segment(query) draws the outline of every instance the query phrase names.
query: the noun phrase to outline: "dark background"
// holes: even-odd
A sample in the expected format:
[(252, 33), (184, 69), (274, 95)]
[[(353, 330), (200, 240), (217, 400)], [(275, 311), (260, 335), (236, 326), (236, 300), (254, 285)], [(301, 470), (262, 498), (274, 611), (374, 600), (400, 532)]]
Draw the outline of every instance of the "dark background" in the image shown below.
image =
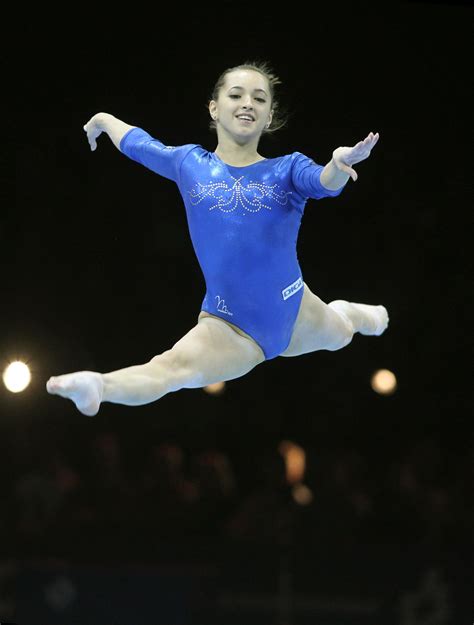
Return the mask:
[[(7, 504), (2, 512), (3, 558), (16, 573), (13, 597), (4, 609), (35, 623), (41, 601), (28, 591), (37, 567), (54, 558), (87, 566), (166, 566), (163, 579), (174, 588), (197, 587), (188, 569), (174, 587), (169, 567), (190, 565), (218, 569), (221, 585), (210, 575), (211, 598), (199, 614), (178, 616), (170, 603), (168, 622), (210, 622), (219, 604), (228, 623), (234, 621), (222, 597), (241, 588), (229, 571), (253, 569), (253, 592), (264, 591), (274, 576), (276, 598), (316, 592), (305, 580), (326, 580), (315, 585), (329, 602), (338, 596), (373, 597), (373, 612), (313, 612), (333, 623), (399, 622), (404, 594), (416, 591), (433, 569), (448, 589), (446, 624), (464, 616), (462, 567), (470, 565), (473, 515), (471, 487), (473, 470), (471, 346), (471, 223), (472, 9), (467, 4), (407, 3), (319, 8), (310, 16), (306, 7), (222, 2), (210, 5), (97, 15), (92, 7), (68, 16), (23, 15), (10, 35), (4, 60), (11, 87), (6, 97), (15, 114), (5, 119), (6, 191), (13, 187), (0, 216), (0, 242), (3, 268), (0, 319), (0, 368), (17, 358), (27, 361), (34, 375), (28, 390), (15, 396), (0, 388), (2, 486)], [(207, 102), (216, 78), (226, 68), (255, 58), (269, 62), (283, 81), (279, 97), (291, 114), (286, 128), (262, 141), (260, 153), (269, 157), (299, 150), (324, 165), (337, 146), (354, 144), (372, 130), (381, 136), (369, 159), (356, 166), (360, 180), (348, 183), (341, 197), (307, 203), (297, 250), (306, 283), (326, 302), (336, 298), (385, 305), (390, 313), (390, 328), (379, 338), (357, 336), (345, 350), (270, 360), (241, 379), (228, 382), (225, 394), (213, 397), (200, 390), (183, 390), (142, 408), (104, 404), (94, 420), (81, 415), (71, 402), (45, 393), (48, 377), (77, 370), (108, 371), (143, 362), (171, 346), (195, 324), (204, 292), (204, 282), (190, 243), (183, 204), (175, 185), (122, 156), (104, 134), (91, 154), (82, 125), (100, 110), (143, 128), (167, 144), (198, 143), (213, 151), (216, 137), (208, 130)], [(107, 514), (81, 529), (75, 505), (63, 524), (54, 512), (39, 532), (23, 523), (29, 503), (20, 486), (25, 476), (46, 475), (53, 481), (68, 466), (88, 494), (95, 480), (88, 461), (99, 442), (120, 449), (122, 478), (129, 483), (142, 474), (151, 449), (180, 450), (187, 479), (197, 484), (195, 458), (226, 456), (236, 483), (230, 499), (216, 501), (192, 525), (181, 522), (195, 512), (181, 512), (155, 532), (144, 520), (144, 501), (136, 493), (132, 511), (118, 494)], [(268, 540), (276, 517), (269, 512), (261, 530), (230, 538), (229, 525), (259, 484), (280, 493), (292, 511), (285, 531)], [(315, 494), (312, 504), (296, 512), (283, 482), (277, 444), (283, 439), (293, 440), (307, 451), (308, 469), (305, 481)], [(342, 466), (370, 500), (376, 513), (366, 516), (350, 497), (337, 499), (323, 471)], [(381, 367), (392, 369), (398, 380), (398, 392), (386, 397), (375, 394), (368, 383), (372, 372)], [(304, 611), (275, 601), (275, 615), (269, 610), (267, 623), (305, 623)], [(329, 563), (346, 574), (345, 582), (325, 572)], [(116, 518), (127, 518), (116, 535), (112, 531)], [(140, 613), (159, 623), (152, 607)], [(250, 608), (243, 622), (255, 622)]]

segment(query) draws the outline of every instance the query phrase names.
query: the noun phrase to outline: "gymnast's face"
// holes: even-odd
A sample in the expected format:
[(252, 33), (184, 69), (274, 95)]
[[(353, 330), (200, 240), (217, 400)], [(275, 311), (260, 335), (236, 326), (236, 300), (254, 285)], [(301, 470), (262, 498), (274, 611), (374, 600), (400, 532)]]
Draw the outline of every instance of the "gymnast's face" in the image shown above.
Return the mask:
[(218, 136), (221, 137), (223, 133), (229, 135), (240, 143), (247, 143), (253, 139), (258, 139), (267, 125), (271, 122), (271, 99), (270, 90), (267, 79), (257, 71), (251, 70), (236, 70), (225, 75), (225, 81), (219, 92), (217, 100), (212, 100), (209, 104), (209, 110), (212, 118), (216, 121)]

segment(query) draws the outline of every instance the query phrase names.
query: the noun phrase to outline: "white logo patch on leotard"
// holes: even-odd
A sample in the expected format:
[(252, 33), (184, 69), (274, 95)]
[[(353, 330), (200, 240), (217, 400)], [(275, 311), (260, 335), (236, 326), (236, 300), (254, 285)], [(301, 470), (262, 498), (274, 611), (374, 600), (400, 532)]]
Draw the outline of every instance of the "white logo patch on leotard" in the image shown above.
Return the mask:
[(299, 277), (296, 281), (282, 290), (282, 295), (284, 300), (285, 300), (292, 296), (303, 287), (303, 281), (301, 277)]

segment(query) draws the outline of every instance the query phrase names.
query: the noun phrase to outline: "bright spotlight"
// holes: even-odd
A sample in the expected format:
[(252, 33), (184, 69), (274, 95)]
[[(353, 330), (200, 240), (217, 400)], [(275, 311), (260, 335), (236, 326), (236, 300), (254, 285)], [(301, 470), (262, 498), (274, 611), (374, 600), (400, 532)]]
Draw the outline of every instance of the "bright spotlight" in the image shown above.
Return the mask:
[(14, 393), (18, 393), (24, 390), (29, 385), (31, 378), (31, 374), (27, 365), (20, 361), (15, 361), (8, 365), (3, 374), (3, 381), (7, 390)]
[(214, 395), (219, 395), (223, 393), (225, 389), (225, 382), (218, 382), (216, 383), (210, 384), (204, 387), (203, 386), (203, 390), (209, 394)]
[(393, 372), (387, 369), (380, 369), (374, 373), (371, 379), (371, 385), (373, 390), (378, 393), (384, 395), (389, 395), (394, 393), (397, 388), (397, 381), (396, 377)]
[(302, 447), (291, 441), (284, 440), (280, 442), (278, 449), (285, 461), (286, 471), (286, 479), (289, 484), (295, 484), (301, 481), (304, 477), (306, 466), (306, 453)]
[(303, 484), (299, 483), (294, 485), (292, 489), (292, 495), (295, 502), (302, 506), (306, 506), (311, 504), (314, 498), (313, 494), (310, 488)]

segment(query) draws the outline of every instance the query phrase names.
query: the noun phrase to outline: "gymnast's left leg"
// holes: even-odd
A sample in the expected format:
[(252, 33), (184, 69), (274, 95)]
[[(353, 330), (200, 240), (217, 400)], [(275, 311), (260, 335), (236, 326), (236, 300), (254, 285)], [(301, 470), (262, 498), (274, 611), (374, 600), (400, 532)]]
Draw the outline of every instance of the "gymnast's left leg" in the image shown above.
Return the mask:
[(318, 297), (304, 283), (304, 289), (302, 301), (289, 346), (281, 355), (288, 357), (296, 356), (315, 351), (322, 350), (334, 351), (342, 348), (350, 343), (355, 333), (378, 336), (384, 332), (387, 327), (389, 319), (386, 308), (381, 305), (371, 305), (355, 303), (342, 300), (335, 300), (327, 304)]

